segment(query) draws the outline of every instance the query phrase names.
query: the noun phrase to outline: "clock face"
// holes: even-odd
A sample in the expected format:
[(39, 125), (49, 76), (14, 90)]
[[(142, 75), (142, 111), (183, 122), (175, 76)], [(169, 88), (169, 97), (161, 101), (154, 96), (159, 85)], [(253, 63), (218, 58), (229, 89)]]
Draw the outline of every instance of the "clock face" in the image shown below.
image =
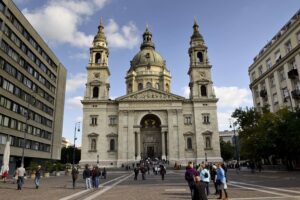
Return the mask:
[(100, 73), (96, 73), (94, 74), (95, 78), (99, 78), (100, 77)]

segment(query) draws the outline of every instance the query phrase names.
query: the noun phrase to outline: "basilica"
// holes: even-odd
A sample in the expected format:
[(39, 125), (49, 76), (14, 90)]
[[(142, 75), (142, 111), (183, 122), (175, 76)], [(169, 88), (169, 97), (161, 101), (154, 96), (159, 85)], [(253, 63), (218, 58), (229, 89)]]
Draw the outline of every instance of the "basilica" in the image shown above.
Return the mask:
[(84, 97), (82, 101), (83, 107), (83, 128), (81, 158), (80, 164), (99, 164), (106, 167), (117, 167), (139, 161), (146, 158), (167, 160), (172, 164), (176, 163), (184, 165), (189, 161), (200, 163), (204, 161), (210, 162), (221, 161), (216, 104), (218, 100), (214, 93), (211, 72), (212, 67), (209, 63), (206, 46), (203, 37), (200, 33), (198, 24), (195, 19), (188, 52), (190, 64), (186, 70), (189, 77), (190, 98), (186, 98), (172, 93), (171, 82), (172, 78), (166, 62), (156, 49), (148, 26), (143, 34), (143, 40), (139, 51), (130, 62), (130, 66), (125, 77), (126, 94), (111, 101), (109, 94), (110, 86), (110, 71), (108, 63), (109, 59), (109, 49), (104, 31), (104, 27), (101, 20), (90, 50), (90, 58), (87, 68), (87, 81)]

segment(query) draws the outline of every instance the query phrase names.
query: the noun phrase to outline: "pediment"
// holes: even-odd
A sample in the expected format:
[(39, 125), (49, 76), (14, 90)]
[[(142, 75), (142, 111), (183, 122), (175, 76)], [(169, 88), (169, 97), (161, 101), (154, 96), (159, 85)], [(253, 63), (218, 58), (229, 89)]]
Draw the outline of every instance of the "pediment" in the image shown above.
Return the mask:
[(97, 85), (100, 85), (101, 83), (102, 82), (98, 80), (95, 80), (91, 81), (87, 84), (95, 86)]
[(107, 134), (106, 137), (118, 137), (118, 135), (117, 134), (112, 132), (112, 133)]
[(203, 131), (202, 135), (210, 135), (214, 134), (210, 131), (208, 130), (204, 132)]
[(187, 136), (193, 136), (194, 134), (194, 133), (189, 131), (187, 132), (186, 132), (182, 135)]
[(179, 101), (185, 100), (185, 98), (181, 96), (170, 93), (165, 92), (154, 88), (149, 88), (139, 91), (117, 98), (116, 101), (155, 101), (159, 100), (164, 101), (176, 101), (181, 100)]
[(98, 134), (93, 132), (93, 133), (88, 134), (87, 136), (90, 137), (98, 137), (100, 135)]

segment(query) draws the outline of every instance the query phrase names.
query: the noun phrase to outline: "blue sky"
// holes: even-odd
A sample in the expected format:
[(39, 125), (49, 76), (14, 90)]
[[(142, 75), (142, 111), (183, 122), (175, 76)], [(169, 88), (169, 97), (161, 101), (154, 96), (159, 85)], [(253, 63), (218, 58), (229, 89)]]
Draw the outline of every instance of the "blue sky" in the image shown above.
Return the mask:
[[(130, 61), (138, 51), (146, 24), (148, 24), (157, 50), (164, 58), (172, 75), (172, 83), (171, 87), (172, 93), (188, 97), (188, 87), (189, 78), (187, 74), (189, 65), (188, 51), (193, 22), (196, 17), (202, 34), (208, 47), (208, 54), (210, 62), (213, 66), (212, 73), (216, 94), (219, 99), (218, 106), (218, 112), (219, 130), (228, 129), (230, 115), (236, 107), (252, 106), (252, 99), (249, 87), (248, 68), (259, 51), (279, 30), (292, 16), (299, 8), (300, 4), (299, 0), (253, 0), (249, 1), (235, 0), (135, 0), (25, 0), (13, 0), (48, 44), (68, 71), (63, 136), (73, 141), (74, 128), (75, 122), (82, 120), (82, 108), (80, 102), (82, 98), (86, 81), (86, 66), (88, 62), (88, 55), (92, 40), (97, 31), (97, 26), (102, 15), (110, 50), (109, 65), (111, 72), (110, 82), (111, 86), (110, 96), (114, 98), (125, 94), (125, 76), (130, 64)], [(81, 144), (81, 136), (78, 136), (77, 146)]]

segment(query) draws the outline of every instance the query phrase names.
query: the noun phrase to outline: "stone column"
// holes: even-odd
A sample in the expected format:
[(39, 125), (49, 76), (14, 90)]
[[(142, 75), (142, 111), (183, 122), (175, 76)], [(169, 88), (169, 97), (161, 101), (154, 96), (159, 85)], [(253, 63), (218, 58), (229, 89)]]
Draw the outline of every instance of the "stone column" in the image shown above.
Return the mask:
[(162, 134), (162, 159), (165, 159), (166, 160), (165, 146), (165, 133), (163, 130), (161, 136)]
[(137, 160), (140, 160), (141, 158), (141, 149), (140, 148), (141, 144), (140, 139), (141, 141), (140, 136), (140, 132), (137, 132)]

